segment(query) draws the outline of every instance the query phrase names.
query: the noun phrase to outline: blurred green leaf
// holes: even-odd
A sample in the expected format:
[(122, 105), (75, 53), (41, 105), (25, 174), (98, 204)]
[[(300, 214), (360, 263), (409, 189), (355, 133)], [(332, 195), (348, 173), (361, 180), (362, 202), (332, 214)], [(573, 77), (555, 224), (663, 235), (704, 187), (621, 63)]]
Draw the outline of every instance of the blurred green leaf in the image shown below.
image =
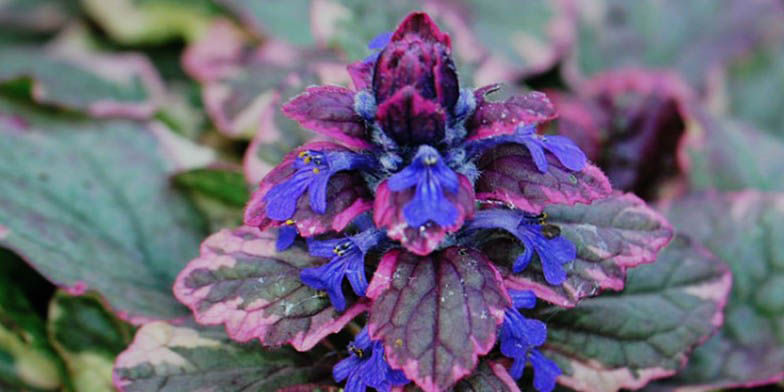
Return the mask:
[(205, 235), (203, 218), (184, 197), (175, 191), (169, 181), (172, 150), (150, 124), (126, 121), (88, 121), (46, 115), (42, 112), (0, 101), (0, 113), (14, 113), (19, 120), (0, 122), (0, 174), (0, 221), (2, 225), (0, 244), (15, 250), (51, 281), (77, 291), (89, 288), (102, 294), (112, 308), (128, 319), (170, 319), (188, 314), (170, 294), (174, 278), (184, 265), (198, 253), (199, 242)]
[(130, 343), (132, 332), (130, 326), (115, 317), (102, 305), (97, 296), (89, 295), (74, 297), (59, 291), (50, 304), (47, 328), (53, 346), (63, 359), (75, 391), (115, 391), (112, 382), (112, 369), (115, 358)]
[(0, 26), (16, 30), (35, 32), (50, 32), (55, 31), (62, 27), (69, 21), (80, 13), (78, 0), (4, 0), (0, 2)]
[(246, 0), (215, 0), (227, 8), (241, 21), (245, 24), (259, 36), (264, 37), (279, 39), (298, 46), (309, 46), (315, 43), (310, 27), (311, 13), (311, 0), (278, 0), (268, 1)]
[(250, 197), (248, 187), (241, 171), (227, 168), (203, 168), (179, 173), (173, 177), (174, 183), (182, 189), (187, 191), (197, 207), (206, 217), (210, 225), (210, 231), (215, 232), (223, 228), (229, 228), (238, 226), (242, 224), (244, 207)]

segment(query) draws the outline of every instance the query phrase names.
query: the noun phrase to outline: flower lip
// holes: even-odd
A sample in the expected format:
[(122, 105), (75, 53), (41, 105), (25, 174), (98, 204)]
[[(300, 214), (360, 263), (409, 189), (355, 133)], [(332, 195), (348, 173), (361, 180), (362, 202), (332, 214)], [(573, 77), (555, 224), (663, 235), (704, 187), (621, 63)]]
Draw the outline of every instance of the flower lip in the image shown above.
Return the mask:
[(333, 378), (339, 382), (346, 380), (346, 392), (364, 391), (368, 387), (374, 388), (378, 391), (388, 392), (393, 386), (401, 386), (410, 382), (400, 370), (392, 369), (386, 361), (384, 354), (384, 348), (382, 342), (371, 340), (365, 326), (348, 346), (349, 356), (338, 363), (333, 369)]

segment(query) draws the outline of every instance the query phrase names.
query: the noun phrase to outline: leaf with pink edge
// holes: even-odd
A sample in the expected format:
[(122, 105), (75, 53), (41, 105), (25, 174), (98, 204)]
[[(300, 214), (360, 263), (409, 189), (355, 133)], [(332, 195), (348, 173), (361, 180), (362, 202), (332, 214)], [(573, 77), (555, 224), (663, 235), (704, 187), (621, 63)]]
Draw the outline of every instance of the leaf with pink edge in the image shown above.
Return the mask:
[(329, 368), (321, 364), (309, 363), (290, 349), (269, 350), (256, 343), (241, 344), (233, 341), (219, 328), (200, 326), (189, 320), (185, 323), (173, 324), (162, 322), (151, 322), (138, 330), (132, 344), (116, 358), (113, 373), (114, 386), (121, 392), (187, 392), (202, 390), (254, 392), (259, 391), (275, 391), (288, 386), (318, 381), (329, 376)]
[(515, 380), (509, 374), (506, 367), (503, 363), (485, 360), (484, 359), (474, 371), (471, 376), (462, 380), (453, 388), (452, 392), (521, 392)]
[(114, 54), (103, 53), (70, 47), (62, 43), (68, 39), (77, 40), (80, 32), (76, 31), (57, 42), (61, 45), (50, 46), (45, 49), (30, 47), (8, 47), (0, 48), (0, 56), (3, 60), (3, 65), (0, 69), (0, 81), (31, 79), (31, 95), (35, 101), (62, 108), (81, 111), (97, 117), (124, 117), (138, 119), (151, 118), (157, 109), (163, 94), (163, 84), (157, 72), (144, 55), (134, 53)]
[(683, 2), (676, 0), (652, 2), (630, 2), (623, 0), (594, 0), (590, 1), (575, 1), (577, 39), (573, 55), (569, 57), (564, 67), (567, 78), (573, 81), (592, 76), (601, 71), (627, 66), (659, 68), (664, 67), (674, 68), (702, 92), (708, 83), (708, 77), (744, 55), (751, 49), (780, 32), (780, 22), (784, 14), (784, 8), (779, 1), (763, 0), (750, 3), (743, 0), (719, 1), (697, 1)]
[(784, 231), (781, 224), (784, 220), (784, 194), (778, 193), (765, 194), (753, 191), (735, 193), (697, 193), (673, 201), (667, 208), (667, 214), (678, 229), (688, 233), (731, 267), (733, 277), (733, 287), (725, 313), (725, 323), (721, 330), (706, 343), (695, 350), (687, 367), (675, 377), (662, 383), (664, 389), (708, 390), (769, 384), (784, 379), (784, 296), (781, 291), (784, 286), (784, 256), (781, 245), (784, 241)]
[(488, 259), (478, 251), (462, 248), (453, 247), (425, 256), (419, 256), (395, 249), (383, 256), (368, 290), (368, 296), (374, 300), (368, 326), (372, 337), (383, 341), (388, 361), (392, 367), (401, 368), (409, 378), (426, 391), (443, 391), (471, 372), (477, 364), (479, 356), (489, 352), (495, 343), (497, 325), (503, 321), (504, 309), (510, 305), (499, 275)]
[(282, 110), (287, 116), (306, 128), (336, 139), (351, 147), (360, 148), (366, 148), (370, 146), (365, 121), (354, 110), (354, 92), (346, 88), (335, 86), (318, 86), (308, 88), (305, 92), (297, 96), (283, 106)]
[(28, 125), (23, 130), (0, 124), (0, 174), (0, 221), (5, 230), (0, 237), (0, 245), (13, 249), (49, 280), (67, 289), (79, 292), (89, 289), (99, 292), (120, 316), (135, 323), (150, 319), (170, 319), (186, 315), (188, 311), (171, 296), (171, 285), (186, 261), (195, 256), (199, 243), (206, 233), (203, 217), (172, 185), (169, 177), (175, 164), (152, 125), (129, 121), (88, 121), (71, 117), (49, 115), (22, 105), (12, 105), (0, 100), (0, 112), (17, 113)]
[(553, 95), (559, 115), (557, 131), (561, 134), (574, 139), (604, 171), (614, 188), (635, 193), (644, 198), (653, 198), (667, 189), (664, 185), (680, 172), (676, 162), (677, 145), (686, 131), (694, 109), (695, 95), (691, 88), (674, 73), (631, 68), (626, 68), (602, 73), (580, 84), (577, 95)]
[(571, 205), (577, 203), (588, 203), (609, 196), (612, 191), (609, 181), (597, 167), (587, 164), (583, 170), (576, 172), (569, 170), (552, 154), (547, 153), (548, 168), (546, 173), (539, 172), (529, 151), (525, 146), (514, 144), (504, 144), (484, 152), (477, 162), (477, 167), (481, 173), (476, 185), (477, 198), (481, 200), (495, 200), (505, 202), (527, 212), (538, 213), (548, 205), (557, 204)]
[(630, 270), (624, 291), (583, 300), (573, 309), (562, 309), (551, 307), (538, 310), (538, 316), (548, 322), (548, 341), (541, 351), (557, 361), (564, 373), (558, 379), (559, 383), (581, 391), (612, 392), (622, 389), (639, 389), (652, 380), (672, 375), (684, 366), (693, 347), (707, 340), (723, 322), (723, 309), (728, 297), (732, 280), (729, 269), (709, 252), (687, 237), (679, 234), (662, 252), (657, 262)]
[(543, 123), (556, 118), (557, 114), (552, 104), (544, 93), (535, 91), (522, 95), (514, 95), (503, 101), (489, 101), (486, 96), (498, 90), (502, 87), (499, 83), (480, 88), (475, 91), (476, 108), (473, 114), (468, 120), (466, 124), (469, 140), (476, 140), (500, 135), (513, 134), (520, 125), (524, 126)]
[(572, 206), (552, 206), (545, 209), (545, 222), (558, 228), (559, 233), (577, 246), (577, 259), (566, 265), (567, 279), (561, 286), (550, 286), (545, 279), (539, 263), (532, 263), (521, 274), (511, 274), (511, 267), (523, 248), (518, 243), (505, 237), (487, 242), (483, 247), (487, 253), (497, 264), (505, 276), (507, 285), (516, 289), (532, 289), (541, 298), (562, 307), (573, 307), (583, 298), (595, 295), (602, 290), (623, 290), (627, 269), (643, 264), (654, 262), (660, 249), (668, 243), (672, 236), (672, 229), (665, 219), (632, 194), (616, 194), (605, 199), (595, 201), (590, 205), (579, 204)]
[(458, 211), (458, 219), (451, 227), (442, 227), (431, 221), (420, 227), (413, 227), (409, 226), (404, 215), (404, 206), (414, 197), (415, 191), (414, 187), (398, 192), (390, 191), (387, 181), (382, 182), (377, 188), (374, 201), (373, 214), (374, 221), (378, 227), (386, 229), (389, 237), (398, 241), (410, 251), (420, 255), (426, 255), (436, 249), (447, 234), (457, 231), (462, 227), (465, 220), (473, 217), (475, 206), (475, 201), (473, 189), (469, 180), (464, 175), (458, 175), (460, 183), (459, 189), (456, 195), (446, 193), (446, 198), (455, 205)]
[(300, 278), (300, 269), (318, 266), (319, 259), (312, 257), (298, 244), (283, 253), (276, 250), (276, 230), (262, 232), (252, 227), (243, 227), (233, 230), (225, 229), (209, 237), (201, 246), (201, 255), (189, 263), (177, 278), (174, 287), (175, 296), (193, 311), (197, 322), (208, 325), (224, 324), (230, 337), (238, 341), (244, 342), (257, 338), (268, 347), (290, 343), (299, 350), (309, 350), (328, 334), (337, 332), (354, 317), (366, 310), (366, 305), (358, 302), (341, 315), (334, 309), (325, 295), (305, 285)]

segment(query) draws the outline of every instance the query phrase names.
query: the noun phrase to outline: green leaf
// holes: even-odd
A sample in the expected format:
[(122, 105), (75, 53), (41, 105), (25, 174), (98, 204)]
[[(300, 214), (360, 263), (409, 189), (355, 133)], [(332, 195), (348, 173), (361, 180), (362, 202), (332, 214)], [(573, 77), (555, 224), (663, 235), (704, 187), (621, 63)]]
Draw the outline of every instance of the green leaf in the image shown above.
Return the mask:
[(169, 319), (187, 314), (186, 310), (170, 295), (174, 277), (197, 252), (200, 239), (204, 236), (202, 216), (169, 183), (169, 172), (173, 164), (164, 154), (166, 145), (160, 143), (150, 125), (126, 121), (85, 121), (44, 115), (39, 112), (0, 101), (0, 112), (17, 113), (23, 121), (20, 125), (0, 122), (0, 177), (0, 244), (16, 251), (52, 282), (76, 291), (95, 290), (106, 298), (110, 307), (127, 319)]
[(261, 37), (279, 39), (298, 46), (309, 46), (315, 42), (309, 26), (311, 18), (311, 0), (262, 1), (242, 0), (216, 0), (231, 11), (244, 23)]
[(768, 0), (750, 2), (743, 0), (720, 1), (706, 0), (681, 1), (675, 0), (637, 2), (622, 0), (593, 0), (577, 2), (577, 39), (575, 52), (566, 66), (568, 76), (587, 77), (602, 71), (625, 66), (666, 67), (676, 69), (692, 84), (701, 88), (707, 83), (707, 75), (718, 67), (725, 67), (728, 63), (741, 57), (780, 25), (783, 11), (776, 1)]
[(79, 13), (78, 0), (5, 0), (0, 3), (0, 25), (5, 28), (33, 32), (50, 32), (58, 30)]
[(0, 249), (0, 263), (3, 269), (0, 275), (0, 388), (42, 390), (59, 390), (63, 382), (62, 364), (47, 340), (44, 322), (35, 312), (21, 285), (30, 282), (18, 272), (25, 267), (22, 261), (10, 252)]
[(28, 79), (32, 80), (31, 95), (35, 101), (62, 108), (80, 111), (99, 117), (124, 117), (142, 119), (150, 118), (157, 109), (163, 94), (163, 85), (157, 72), (147, 58), (139, 54), (129, 53), (111, 54), (98, 52), (86, 47), (86, 30), (76, 27), (67, 31), (54, 43), (44, 48), (12, 45), (0, 47), (0, 56), (3, 60), (3, 65), (0, 69), (0, 82)]
[(97, 296), (89, 295), (78, 297), (68, 295), (61, 291), (56, 294), (50, 305), (47, 327), (51, 342), (64, 361), (75, 391), (115, 391), (112, 381), (112, 369), (115, 357), (126, 348), (130, 341), (131, 327), (114, 316), (104, 307)]
[(243, 209), (249, 198), (249, 190), (241, 171), (228, 168), (213, 167), (196, 169), (179, 173), (174, 176), (173, 180), (176, 185), (187, 192), (193, 202), (209, 221), (210, 231), (217, 231), (224, 228), (235, 227), (241, 225), (243, 220)]
[(681, 160), (687, 171), (692, 190), (701, 190), (714, 189), (732, 191), (753, 188), (761, 190), (784, 190), (784, 150), (784, 142), (769, 134), (760, 132), (749, 126), (730, 119), (713, 117), (703, 112), (697, 112), (681, 145)]
[(207, 0), (80, 0), (84, 10), (115, 40), (121, 43), (133, 45), (159, 43), (179, 38), (189, 41), (193, 40), (204, 34), (212, 16), (216, 13), (215, 6)]
[(117, 358), (114, 371), (115, 384), (121, 392), (188, 392), (205, 388), (216, 391), (274, 391), (282, 387), (316, 381), (330, 373), (329, 369), (313, 363), (303, 363), (303, 358), (290, 350), (284, 349), (273, 351), (266, 350), (258, 343), (241, 344), (230, 340), (220, 328), (198, 326), (189, 321), (183, 325), (174, 325), (163, 322), (155, 322), (144, 325), (138, 332), (131, 346)]
[(558, 379), (560, 383), (581, 391), (616, 391), (622, 388), (637, 389), (654, 379), (672, 375), (686, 363), (688, 354), (694, 346), (706, 340), (722, 323), (722, 312), (731, 286), (731, 276), (726, 266), (686, 236), (679, 235), (661, 253), (656, 262), (630, 270), (624, 291), (583, 300), (573, 309), (546, 308), (537, 317), (548, 321), (548, 342), (544, 352), (558, 362), (565, 374)]
[(731, 267), (733, 278), (733, 285), (729, 302), (725, 311), (725, 323), (721, 330), (704, 345), (695, 350), (687, 367), (674, 378), (665, 382), (665, 387), (694, 387), (700, 389), (713, 389), (769, 383), (784, 379), (784, 254), (781, 245), (784, 241), (784, 194), (778, 193), (765, 194), (754, 191), (723, 194), (699, 193), (674, 201), (666, 213), (678, 229), (689, 234)]
[(456, 384), (452, 391), (455, 392), (519, 392), (520, 390), (515, 381), (509, 374), (506, 367), (502, 363), (483, 360), (470, 376), (462, 380)]

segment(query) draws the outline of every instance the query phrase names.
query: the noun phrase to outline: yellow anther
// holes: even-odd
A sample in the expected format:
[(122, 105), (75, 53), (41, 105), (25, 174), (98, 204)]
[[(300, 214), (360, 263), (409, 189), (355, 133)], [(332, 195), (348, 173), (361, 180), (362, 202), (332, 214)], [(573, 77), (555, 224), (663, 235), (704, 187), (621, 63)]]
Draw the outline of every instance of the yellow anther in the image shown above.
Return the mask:
[(287, 225), (293, 225), (295, 224), (295, 220), (291, 219), (289, 219), (284, 222)]
[(399, 348), (403, 346), (403, 340), (399, 338), (395, 340), (395, 346)]
[(302, 151), (297, 155), (301, 158), (306, 156), (309, 155), (308, 152), (309, 151)]
[(303, 162), (306, 164), (310, 163), (311, 159), (311, 157), (309, 156), (307, 156), (303, 158)]
[(426, 158), (425, 156), (424, 163), (427, 165), (433, 165), (437, 163), (438, 161), (438, 157), (434, 156), (427, 156)]
[(320, 171), (318, 168), (313, 168), (313, 173), (318, 174)]

